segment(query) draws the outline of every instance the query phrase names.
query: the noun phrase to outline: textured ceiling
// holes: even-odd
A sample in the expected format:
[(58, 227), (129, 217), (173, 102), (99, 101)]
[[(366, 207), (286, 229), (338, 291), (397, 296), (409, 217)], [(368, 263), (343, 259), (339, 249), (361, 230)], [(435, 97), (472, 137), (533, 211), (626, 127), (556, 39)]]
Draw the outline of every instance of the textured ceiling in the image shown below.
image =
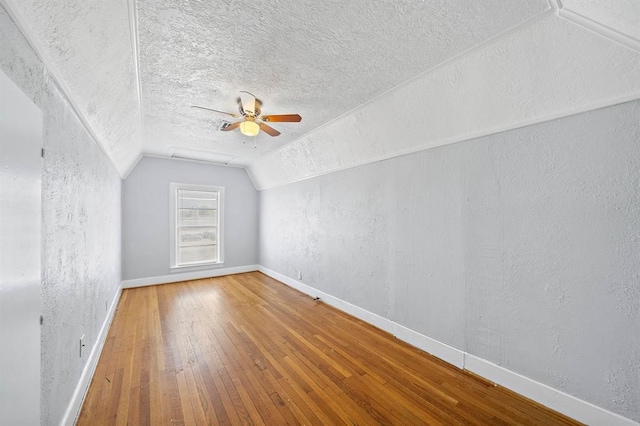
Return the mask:
[[(141, 155), (177, 156), (246, 166), (260, 189), (356, 165), (640, 97), (638, 82), (640, 42), (640, 0), (480, 0), (389, 0), (380, 2), (284, 0), (256, 3), (243, 0), (0, 0), (42, 59), (84, 123), (124, 177)], [(236, 99), (240, 90), (250, 91), (263, 101), (264, 114), (300, 113), (302, 123), (273, 123), (283, 134), (275, 139), (261, 133), (256, 139), (216, 130), (225, 116), (189, 107), (195, 105), (236, 112)]]
[[(252, 162), (248, 168), (259, 189), (271, 188), (302, 179), (425, 149), (470, 139), (627, 101), (640, 98), (640, 53), (612, 41), (550, 12), (546, 16), (425, 74), (286, 146), (271, 152)], [(410, 110), (412, 114), (394, 115), (400, 109)]]
[[(234, 157), (233, 163), (242, 164), (290, 142), (398, 85), (550, 8), (547, 0), (497, 1), (458, 0), (416, 1), (388, 1), (369, 4), (361, 1), (319, 1), (281, 0), (259, 3), (245, 1), (137, 0), (143, 113), (145, 129), (144, 152), (157, 155), (167, 155), (175, 147), (192, 149), (201, 153), (207, 151)], [(272, 124), (283, 134), (275, 139), (261, 133), (257, 138), (248, 138), (236, 131), (230, 133), (216, 131), (225, 116), (189, 108), (193, 104), (233, 112), (237, 111), (236, 99), (240, 90), (250, 91), (263, 101), (263, 113), (300, 113), (304, 120), (300, 123)], [(397, 111), (397, 114), (411, 114), (411, 111)]]
[(613, 1), (593, 0), (562, 0), (563, 9), (569, 10), (586, 18), (592, 21), (599, 22), (600, 24), (640, 42), (640, 0), (617, 0)]
[(126, 173), (137, 160), (141, 149), (141, 121), (136, 87), (135, 66), (129, 19), (129, 12), (127, 0), (22, 0), (5, 0), (14, 17), (18, 17), (23, 30), (63, 88), (79, 114), (113, 162), (120, 174)]

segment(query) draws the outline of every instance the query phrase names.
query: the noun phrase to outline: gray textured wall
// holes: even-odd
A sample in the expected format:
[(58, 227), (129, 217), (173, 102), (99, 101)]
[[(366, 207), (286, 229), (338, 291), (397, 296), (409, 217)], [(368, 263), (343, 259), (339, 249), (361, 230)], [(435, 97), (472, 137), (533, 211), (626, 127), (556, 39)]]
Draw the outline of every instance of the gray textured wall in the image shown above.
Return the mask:
[(295, 279), (300, 269), (305, 283), (445, 343), (634, 420), (640, 420), (640, 117), (640, 100), (600, 110), (330, 174), (261, 192), (260, 243), (260, 264)]
[(244, 169), (181, 160), (144, 157), (124, 181), (122, 190), (123, 228), (122, 246), (123, 280), (170, 275), (170, 195), (169, 186), (170, 182), (221, 186), (225, 187), (224, 245), (225, 259), (224, 268), (257, 264), (258, 256), (258, 194)]
[(35, 103), (43, 112), (45, 156), (42, 183), (42, 269), (43, 273), (42, 302), (45, 321), (41, 331), (42, 347), (41, 399), (42, 407), (42, 425), (59, 424), (70, 401), (89, 353), (81, 359), (78, 354), (78, 339), (84, 333), (88, 350), (94, 345), (100, 328), (106, 317), (105, 300), (112, 300), (120, 283), (120, 202), (121, 180), (111, 164), (77, 119), (56, 87), (49, 78), (47, 71), (2, 7), (0, 7), (0, 67)]

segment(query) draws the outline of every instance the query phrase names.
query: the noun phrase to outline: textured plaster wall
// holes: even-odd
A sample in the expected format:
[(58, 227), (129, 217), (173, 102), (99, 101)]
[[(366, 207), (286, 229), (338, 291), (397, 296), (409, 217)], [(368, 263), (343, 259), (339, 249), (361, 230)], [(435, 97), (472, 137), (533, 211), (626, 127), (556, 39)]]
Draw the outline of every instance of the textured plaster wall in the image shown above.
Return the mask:
[(419, 150), (452, 143), (566, 115), (640, 97), (640, 54), (556, 15), (550, 14), (521, 29), (439, 67), (382, 96), (354, 111), (251, 163), (250, 171), (259, 189), (269, 188), (309, 177)]
[(624, 104), (325, 175), (260, 192), (260, 264), (295, 279), (301, 270), (304, 283), (406, 326), (418, 332), (636, 421), (640, 421), (640, 170), (640, 100)]
[(142, 151), (142, 131), (135, 70), (135, 62), (130, 25), (128, 0), (112, 0), (108, 1), (92, 0), (3, 0), (21, 20), (24, 28), (49, 66), (56, 67), (49, 70), (64, 84), (66, 93), (87, 122), (118, 170), (123, 175), (132, 167)]
[[(45, 320), (41, 330), (42, 358), (41, 386), (42, 425), (59, 424), (70, 401), (90, 351), (106, 316), (106, 301), (112, 301), (120, 283), (120, 200), (121, 182), (117, 172), (95, 142), (84, 129), (57, 88), (51, 81), (49, 74), (4, 10), (0, 6), (0, 67), (35, 103), (44, 113), (44, 147), (46, 151), (42, 180), (42, 307)], [(79, 338), (83, 333), (86, 339), (86, 355), (81, 359), (78, 354)]]
[(224, 215), (224, 267), (255, 265), (258, 259), (258, 194), (245, 169), (207, 164), (181, 160), (144, 157), (138, 164), (123, 183), (122, 197), (123, 237), (123, 279), (128, 280), (132, 279), (165, 276), (170, 274), (170, 195), (169, 186), (172, 182), (189, 184), (225, 186)]

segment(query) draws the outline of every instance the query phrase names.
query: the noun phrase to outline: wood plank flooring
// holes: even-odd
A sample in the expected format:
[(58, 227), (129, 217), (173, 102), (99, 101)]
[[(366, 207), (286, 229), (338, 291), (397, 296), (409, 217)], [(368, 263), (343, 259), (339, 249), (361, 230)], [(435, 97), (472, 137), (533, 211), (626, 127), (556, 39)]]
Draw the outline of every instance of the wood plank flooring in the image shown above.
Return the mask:
[(224, 277), (124, 290), (78, 421), (78, 425), (188, 425), (233, 424), (281, 425), (288, 424), (398, 424), (403, 425), (426, 424), (577, 424), (571, 420), (498, 386), (455, 368), (371, 326), (296, 291), (259, 272)]

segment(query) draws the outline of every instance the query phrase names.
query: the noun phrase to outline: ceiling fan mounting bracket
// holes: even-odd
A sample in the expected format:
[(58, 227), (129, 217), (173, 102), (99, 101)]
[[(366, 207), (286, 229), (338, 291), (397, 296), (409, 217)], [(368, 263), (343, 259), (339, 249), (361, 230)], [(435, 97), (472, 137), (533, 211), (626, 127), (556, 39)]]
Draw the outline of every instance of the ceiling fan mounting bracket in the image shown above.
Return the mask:
[(260, 109), (256, 107), (256, 111), (254, 113), (248, 112), (243, 109), (241, 103), (239, 106), (239, 111), (242, 116), (246, 118), (249, 117), (257, 118), (260, 116), (261, 112), (261, 110)]

